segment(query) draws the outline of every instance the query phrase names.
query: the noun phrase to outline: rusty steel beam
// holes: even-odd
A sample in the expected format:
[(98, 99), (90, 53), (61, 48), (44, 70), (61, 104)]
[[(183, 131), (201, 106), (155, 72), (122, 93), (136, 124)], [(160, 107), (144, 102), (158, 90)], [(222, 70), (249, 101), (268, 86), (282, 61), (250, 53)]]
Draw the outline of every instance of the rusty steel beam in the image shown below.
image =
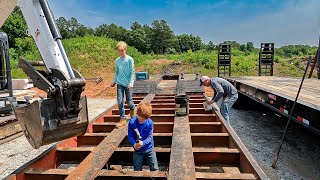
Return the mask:
[[(239, 168), (242, 172), (247, 173), (253, 173), (253, 174), (261, 179), (268, 179), (268, 178), (264, 172), (260, 167), (248, 150), (242, 142), (235, 132), (226, 121), (223, 117), (219, 111), (212, 111), (212, 113), (216, 114), (217, 118), (221, 121), (222, 125), (222, 132), (228, 132), (229, 136), (230, 136), (229, 141), (229, 146), (230, 148), (234, 148), (241, 149), (240, 157)], [(209, 101), (210, 99), (204, 93), (204, 97)]]
[[(153, 108), (152, 111), (153, 114), (175, 114), (175, 108)], [(119, 113), (118, 109), (113, 109), (112, 112), (113, 115), (119, 115)], [(125, 113), (128, 114), (130, 111), (130, 109), (125, 109)]]
[(152, 104), (151, 104), (153, 108), (175, 108), (175, 103), (154, 103)]
[[(94, 133), (107, 133), (113, 131), (115, 128), (117, 123), (113, 122), (106, 122), (102, 123), (93, 123), (92, 125), (92, 129)], [(173, 128), (173, 122), (154, 122), (154, 133), (171, 133)]]
[(173, 103), (176, 101), (173, 99), (155, 99), (157, 100), (153, 100), (152, 99), (151, 104), (158, 103)]
[(212, 112), (210, 111), (205, 111), (203, 107), (201, 108), (189, 108), (189, 113), (192, 114), (212, 114)]
[[(97, 145), (110, 133), (86, 133), (85, 135), (79, 136), (78, 135), (77, 142), (78, 147), (83, 146), (90, 146)], [(172, 137), (172, 133), (155, 133), (153, 134), (154, 144), (156, 146), (170, 146), (171, 144)], [(129, 146), (129, 143), (127, 137), (120, 143), (120, 146)]]
[(155, 122), (174, 122), (174, 120), (175, 114), (153, 114), (151, 117), (152, 121)]
[(219, 179), (230, 179), (249, 180), (253, 180), (257, 179), (253, 174), (245, 173), (234, 174), (232, 173), (207, 173), (197, 172), (196, 175), (197, 180), (202, 180)]
[[(99, 172), (109, 159), (126, 136), (127, 132), (127, 125), (124, 127), (112, 130), (108, 137), (103, 140), (77, 167), (66, 179), (72, 180), (77, 179), (93, 179), (97, 176)], [(149, 95), (145, 97), (143, 101), (148, 102), (152, 102), (150, 101), (154, 98), (154, 94), (149, 94)]]
[(189, 103), (201, 103), (205, 102), (205, 99), (191, 99), (190, 98)]
[[(57, 158), (58, 162), (63, 164), (69, 162), (78, 163), (85, 159), (90, 153), (94, 150), (95, 146), (88, 146), (90, 147), (86, 147), (64, 148), (57, 148)], [(117, 147), (115, 151), (110, 158), (107, 163), (115, 165), (115, 164), (119, 164), (132, 166), (132, 158), (134, 150), (131, 146), (126, 146), (128, 147)], [(154, 148), (156, 152), (158, 157), (159, 163), (169, 163), (170, 149), (169, 147), (156, 147)]]
[[(175, 114), (175, 108), (153, 108), (153, 109), (152, 113), (155, 114)], [(192, 114), (212, 114), (212, 112), (210, 111), (205, 111), (202, 106), (202, 108), (189, 108), (189, 113)], [(112, 112), (113, 115), (119, 115), (119, 113), (118, 109), (113, 109)], [(125, 112), (126, 114), (130, 112), (130, 109), (125, 109)]]
[(217, 122), (217, 119), (215, 114), (189, 114), (189, 122)]
[(191, 133), (204, 133), (202, 132), (211, 133), (217, 133), (221, 132), (222, 125), (221, 122), (200, 122), (202, 123), (196, 122), (192, 122), (188, 123), (190, 124), (190, 129)]
[[(173, 114), (152, 114), (151, 118), (153, 121), (154, 122), (173, 122), (175, 115)], [(119, 122), (120, 120), (120, 119), (119, 115), (107, 115), (109, 116), (104, 116), (104, 122)]]
[(189, 107), (192, 108), (203, 108), (203, 103), (189, 103)]
[(229, 135), (226, 133), (191, 133), (192, 145), (194, 147), (229, 147)]
[(174, 96), (155, 96), (154, 100), (159, 99), (173, 99), (176, 97)]
[(196, 166), (207, 166), (211, 164), (218, 164), (222, 166), (238, 166), (240, 161), (240, 154), (239, 150), (235, 149), (221, 148), (213, 148), (212, 150), (208, 150), (206, 147), (204, 150), (195, 152), (194, 150), (193, 154), (194, 158), (194, 162)]
[(192, 144), (191, 137), (190, 133), (189, 120), (188, 116), (183, 116), (181, 117), (175, 117), (174, 121), (174, 125), (172, 141), (170, 161), (169, 170), (169, 175), (168, 179), (196, 179), (194, 157), (192, 153)]
[[(164, 171), (144, 172), (125, 171), (121, 170), (120, 171), (116, 170), (108, 170), (102, 169), (104, 170), (100, 170), (98, 174), (96, 179), (133, 179), (131, 178), (140, 179), (150, 179), (151, 176), (154, 179), (166, 179), (167, 174), (168, 173)], [(37, 180), (44, 180), (42, 179), (51, 180), (62, 180), (72, 173), (72, 169), (49, 169), (47, 170), (30, 168), (26, 173), (28, 179)]]
[(120, 120), (120, 119), (119, 115), (107, 115), (105, 116), (104, 117), (104, 122), (119, 122)]

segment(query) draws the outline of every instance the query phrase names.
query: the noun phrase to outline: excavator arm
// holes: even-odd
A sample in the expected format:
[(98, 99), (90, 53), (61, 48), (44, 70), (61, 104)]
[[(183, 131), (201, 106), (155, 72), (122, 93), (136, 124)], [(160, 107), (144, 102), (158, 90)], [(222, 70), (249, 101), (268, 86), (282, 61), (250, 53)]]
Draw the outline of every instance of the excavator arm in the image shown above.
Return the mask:
[[(47, 97), (30, 103), (14, 103), (13, 108), (16, 116), (29, 142), (34, 148), (38, 148), (43, 145), (86, 133), (87, 126), (88, 124), (87, 105), (85, 97), (81, 97), (86, 82), (79, 72), (71, 68), (68, 58), (61, 41), (62, 38), (55, 22), (54, 17), (47, 1), (48, 0), (18, 0), (17, 3), (28, 25), (28, 32), (33, 38), (37, 46), (40, 53), (46, 69), (45, 71), (37, 70), (33, 65), (34, 63), (24, 60), (20, 60), (18, 66), (32, 79), (35, 86), (47, 93)], [(3, 16), (7, 18), (9, 13), (9, 9), (15, 9), (11, 0), (0, 0), (0, 3), (3, 3), (8, 6), (8, 10)], [(1, 8), (4, 4), (0, 4)], [(2, 17), (2, 11), (0, 11)]]

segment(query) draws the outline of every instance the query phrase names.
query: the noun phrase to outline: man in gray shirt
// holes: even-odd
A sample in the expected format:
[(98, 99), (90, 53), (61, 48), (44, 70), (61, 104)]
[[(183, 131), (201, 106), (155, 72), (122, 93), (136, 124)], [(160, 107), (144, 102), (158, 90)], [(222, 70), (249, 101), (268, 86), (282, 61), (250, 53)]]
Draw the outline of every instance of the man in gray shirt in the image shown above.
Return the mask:
[(236, 88), (229, 82), (228, 81), (221, 78), (211, 78), (211, 79), (207, 76), (202, 76), (200, 79), (200, 86), (204, 85), (205, 86), (209, 87), (210, 86), (215, 91), (215, 95), (209, 103), (211, 105), (218, 102), (220, 98), (224, 97), (223, 98), (222, 105), (221, 103), (220, 111), (225, 120), (229, 123), (229, 113), (232, 106), (235, 103), (238, 98), (238, 93)]

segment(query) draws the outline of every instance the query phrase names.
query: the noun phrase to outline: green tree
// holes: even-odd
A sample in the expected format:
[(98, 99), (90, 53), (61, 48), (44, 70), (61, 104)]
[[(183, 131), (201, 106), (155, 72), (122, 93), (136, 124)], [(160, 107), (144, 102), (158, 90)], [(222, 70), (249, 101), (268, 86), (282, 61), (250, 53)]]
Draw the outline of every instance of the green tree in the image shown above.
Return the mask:
[(223, 44), (231, 44), (232, 49), (238, 49), (239, 51), (240, 47), (240, 44), (238, 42), (234, 41), (224, 41)]
[(151, 49), (152, 43), (152, 37), (153, 33), (152, 32), (152, 28), (146, 24), (142, 26), (142, 28), (146, 34), (146, 52), (150, 53), (153, 52), (152, 47)]
[(130, 33), (128, 40), (128, 44), (135, 47), (136, 48), (143, 53), (146, 53), (147, 51), (147, 35), (143, 29), (141, 28), (137, 28), (139, 29), (132, 30)]
[(27, 37), (27, 30), (28, 28), (26, 22), (23, 17), (22, 14), (22, 13), (19, 8), (15, 8), (14, 10), (9, 16), (3, 25), (0, 30), (4, 32), (8, 35), (9, 41), (9, 46), (15, 48), (16, 46), (15, 38), (22, 38)]
[(189, 50), (195, 51), (200, 50), (202, 45), (202, 41), (200, 37), (198, 36), (194, 37), (196, 36), (186, 34), (182, 34), (182, 35), (177, 36), (179, 45), (180, 46), (179, 48), (181, 52), (187, 52)]
[(113, 39), (119, 41), (126, 41), (128, 40), (129, 32), (128, 30), (121, 26), (117, 26), (117, 25), (113, 23), (109, 25), (105, 24), (103, 24), (97, 27), (95, 31), (95, 34), (101, 36), (105, 36)]
[(171, 48), (173, 43), (173, 39), (174, 35), (172, 30), (170, 28), (166, 21), (162, 20), (156, 20), (152, 23), (151, 27), (152, 31), (151, 42), (152, 51), (158, 54), (162, 54), (167, 51), (166, 50), (167, 48)]
[(240, 50), (244, 52), (248, 49), (247, 48), (246, 44), (241, 44), (240, 47), (239, 51)]
[(140, 29), (142, 28), (141, 24), (137, 22), (134, 22), (131, 27), (131, 30), (135, 30)]
[(215, 45), (212, 41), (209, 41), (207, 46), (207, 50), (211, 51), (215, 50), (216, 46)]
[(84, 26), (83, 24), (79, 23), (77, 19), (73, 17), (69, 20), (65, 19), (67, 18), (61, 17), (56, 20), (56, 23), (60, 31), (61, 36), (65, 39), (77, 37), (79, 36), (82, 37), (86, 35), (90, 35), (94, 34), (94, 30), (92, 28)]
[(95, 35), (100, 36), (107, 36), (107, 31), (108, 25), (106, 24), (102, 24), (98, 26), (95, 30)]
[(246, 49), (250, 52), (251, 52), (255, 49), (253, 43), (254, 42), (247, 42), (246, 47)]
[(60, 31), (60, 33), (62, 37), (63, 38), (65, 39), (70, 38), (69, 34), (68, 25), (68, 21), (67, 19), (63, 17), (59, 17), (56, 21), (56, 23)]

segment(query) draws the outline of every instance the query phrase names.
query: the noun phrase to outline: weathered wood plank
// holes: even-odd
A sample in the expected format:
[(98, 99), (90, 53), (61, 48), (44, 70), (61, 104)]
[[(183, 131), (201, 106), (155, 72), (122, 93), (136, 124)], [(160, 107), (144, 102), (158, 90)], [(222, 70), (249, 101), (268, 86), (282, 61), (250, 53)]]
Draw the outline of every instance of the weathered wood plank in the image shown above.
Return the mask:
[[(254, 77), (229, 77), (226, 79), (233, 81), (239, 82), (255, 88), (257, 88), (285, 98), (289, 99), (293, 101), (297, 93), (301, 80), (300, 78), (273, 77), (267, 77), (261, 76), (257, 77), (253, 76)], [(319, 84), (319, 80), (313, 79), (306, 79), (303, 85), (299, 96), (298, 103), (320, 110), (320, 90), (316, 84)]]
[(188, 116), (185, 116), (181, 117), (175, 117), (174, 122), (173, 134), (171, 150), (169, 169), (169, 174), (168, 179), (196, 179), (195, 172), (195, 167), (192, 148), (192, 144), (190, 131), (189, 120)]

